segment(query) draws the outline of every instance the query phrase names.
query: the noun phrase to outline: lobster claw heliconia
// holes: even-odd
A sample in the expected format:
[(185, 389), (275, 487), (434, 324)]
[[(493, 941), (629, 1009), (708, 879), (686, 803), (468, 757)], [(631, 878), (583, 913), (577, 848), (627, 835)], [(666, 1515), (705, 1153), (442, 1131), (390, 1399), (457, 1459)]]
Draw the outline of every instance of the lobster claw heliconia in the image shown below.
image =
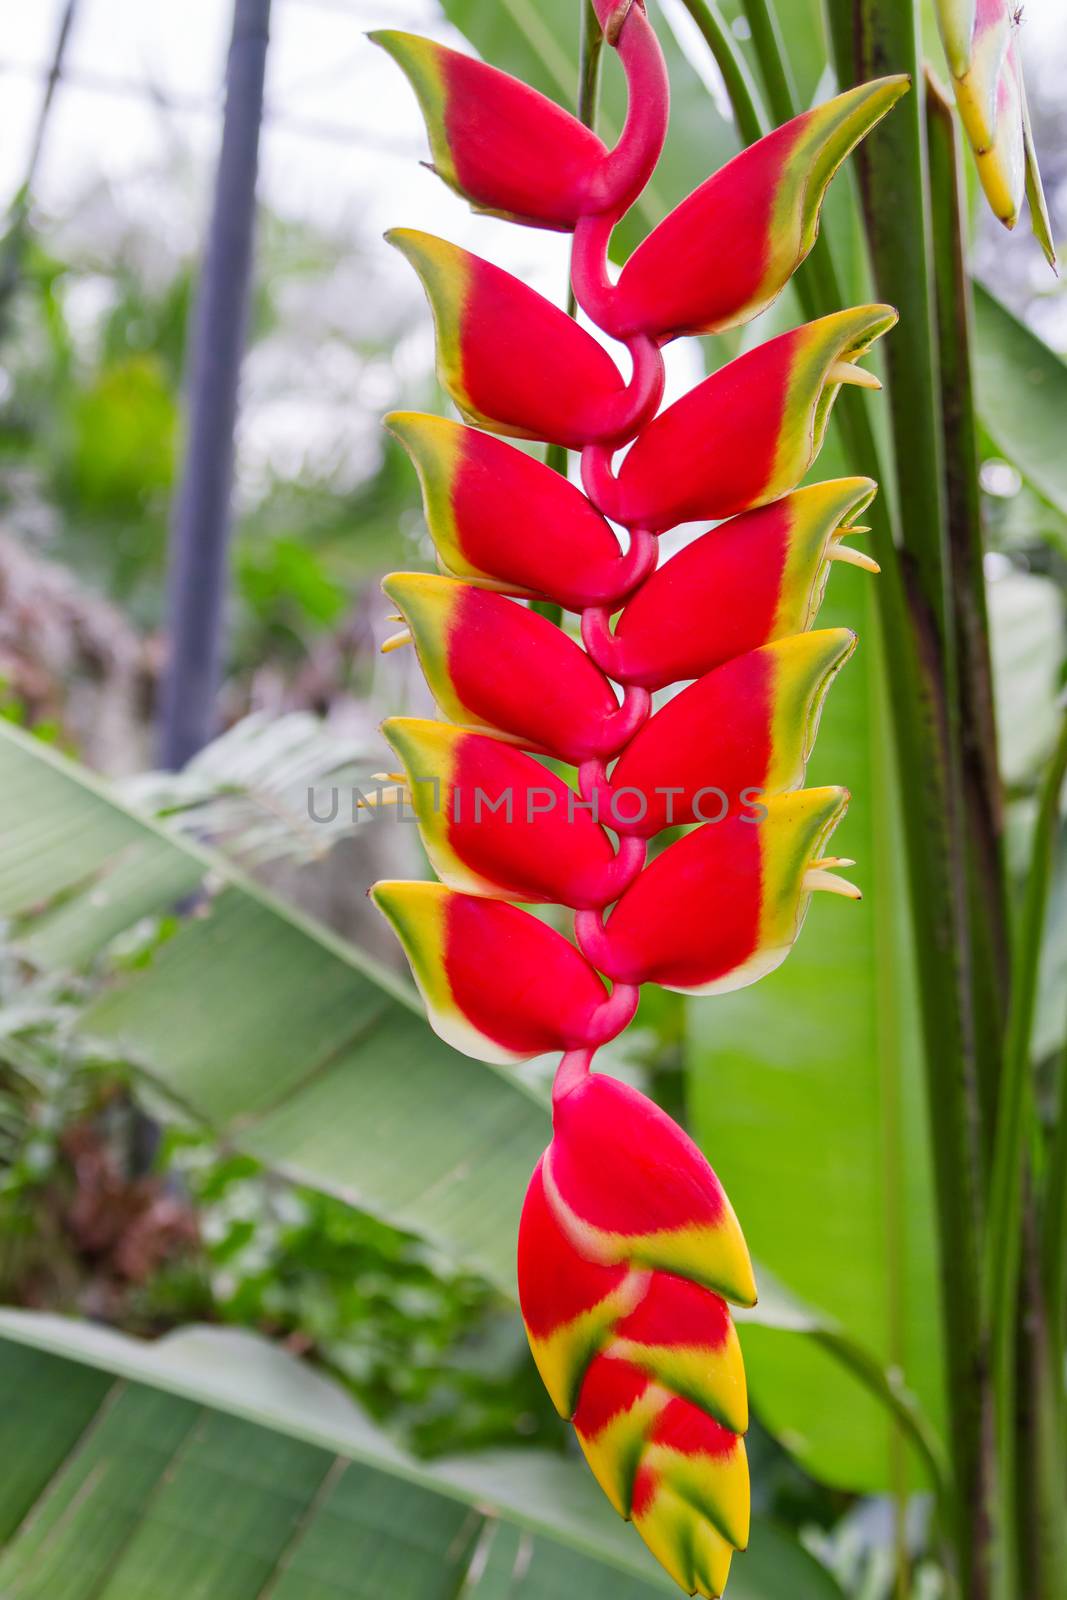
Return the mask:
[[(607, 262), (613, 228), (649, 179), (667, 133), (668, 91), (663, 59), (642, 0), (593, 0), (605, 41), (618, 52), (630, 95), (624, 129), (612, 150), (565, 109), (492, 67), (403, 32), (375, 35), (411, 79), (425, 117), (436, 172), (476, 209), (572, 234), (572, 289), (591, 321), (627, 347), (622, 365), (581, 325), (494, 263), (410, 228), (389, 235), (420, 275), (435, 317), (438, 374), (464, 421), (400, 411), (386, 421), (415, 464), (441, 573), (391, 573), (382, 584), (403, 627), (382, 649), (412, 645), (441, 718), (391, 717), (382, 730), (397, 760), (391, 798), (414, 815), (438, 882), (381, 882), (371, 893), (398, 935), (436, 1033), (465, 1054), (503, 1066), (556, 1052), (552, 1139), (530, 1181), (518, 1235), (518, 1295), (534, 1361), (605, 1494), (684, 1591), (717, 1598), (749, 1536), (748, 1401), (741, 1345), (728, 1305), (753, 1306), (757, 1288), (740, 1224), (702, 1151), (651, 1099), (592, 1067), (594, 1055), (633, 1020), (642, 983), (706, 995), (750, 985), (787, 959), (817, 891), (859, 899), (826, 848), (849, 803), (844, 788), (802, 788), (825, 699), (857, 643), (849, 628), (814, 626), (835, 563), (877, 573), (876, 560), (850, 542), (876, 485), (862, 476), (804, 485), (841, 385), (878, 389), (878, 379), (858, 363), (897, 318), (889, 305), (847, 308), (752, 347), (661, 412), (667, 340), (737, 326), (767, 307), (811, 248), (833, 172), (908, 86), (896, 77), (846, 90), (745, 150), (652, 229), (614, 279)], [(581, 453), (582, 488), (506, 439), (546, 441)], [(697, 518), (711, 523), (660, 566), (658, 536)], [(525, 907), (541, 904), (573, 912), (573, 938)], [(579, 617), (568, 630), (526, 603), (549, 600)], [(655, 835), (680, 824), (684, 832), (648, 858)], [(688, 684), (655, 708), (652, 692)]]
[(743, 1360), (726, 1300), (749, 1305), (756, 1299), (751, 1264), (738, 1221), (710, 1166), (696, 1146), (660, 1108), (635, 1090), (597, 1073), (555, 1095), (553, 1139), (533, 1175), (523, 1208), (518, 1245), (519, 1300), (535, 1360), (558, 1411), (572, 1419), (590, 1466), (617, 1511), (632, 1519), (653, 1552), (685, 1589), (711, 1596), (721, 1594), (734, 1550), (746, 1547), (749, 1529), (748, 1472), (743, 1437), (749, 1422)]

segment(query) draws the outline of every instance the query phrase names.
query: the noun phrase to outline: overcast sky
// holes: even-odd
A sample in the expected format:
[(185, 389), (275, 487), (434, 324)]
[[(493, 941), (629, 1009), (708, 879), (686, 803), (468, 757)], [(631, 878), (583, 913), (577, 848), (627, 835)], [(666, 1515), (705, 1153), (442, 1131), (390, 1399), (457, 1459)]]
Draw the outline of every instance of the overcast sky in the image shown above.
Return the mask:
[[(442, 232), (533, 278), (547, 294), (561, 292), (565, 249), (560, 237), (476, 218), (418, 163), (426, 146), (415, 101), (397, 69), (363, 38), (366, 28), (401, 25), (460, 43), (442, 20), (435, 0), (274, 0), (267, 91), (273, 115), (264, 132), (261, 185), (263, 196), (274, 209), (336, 227), (378, 232), (391, 224), (415, 225)], [(217, 142), (217, 96), (231, 13), (230, 0), (80, 0), (66, 63), (70, 80), (60, 92), (35, 190), (44, 209), (60, 211), (99, 176), (121, 186), (132, 209), (159, 205), (158, 168), (178, 140), (203, 160), (206, 174)], [(41, 93), (40, 73), (50, 56), (64, 0), (0, 0), (0, 91), (3, 109), (0, 145), (0, 206), (6, 203), (24, 175), (29, 140)], [(1035, 69), (1067, 64), (1066, 0), (1025, 0), (1024, 45)], [(168, 104), (156, 106), (123, 87), (149, 86)]]

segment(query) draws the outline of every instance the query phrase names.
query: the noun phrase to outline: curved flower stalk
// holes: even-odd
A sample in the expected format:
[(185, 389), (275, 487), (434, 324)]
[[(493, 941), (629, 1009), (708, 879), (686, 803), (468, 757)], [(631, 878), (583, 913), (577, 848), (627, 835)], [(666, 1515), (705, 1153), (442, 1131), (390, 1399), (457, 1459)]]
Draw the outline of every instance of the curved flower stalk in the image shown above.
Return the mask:
[[(411, 78), (426, 117), (436, 170), (476, 208), (573, 234), (573, 289), (590, 318), (628, 349), (628, 379), (602, 345), (516, 278), (443, 241), (405, 229), (389, 235), (420, 274), (436, 319), (439, 373), (465, 422), (399, 412), (386, 420), (416, 464), (441, 574), (393, 573), (383, 585), (405, 627), (386, 647), (412, 642), (444, 721), (392, 717), (383, 728), (399, 762), (395, 794), (411, 804), (439, 882), (379, 882), (371, 892), (400, 937), (435, 1030), (462, 1051), (501, 1065), (560, 1051), (553, 1092), (553, 1138), (529, 1184), (520, 1230), (517, 1276), (534, 1360), (608, 1497), (687, 1592), (721, 1596), (734, 1552), (748, 1540), (747, 1397), (740, 1349), (728, 1305), (755, 1303), (754, 1274), (739, 1224), (705, 1156), (652, 1100), (592, 1068), (594, 1053), (628, 1026), (643, 982), (707, 994), (751, 983), (786, 959), (816, 891), (858, 898), (827, 845), (849, 802), (844, 789), (802, 787), (824, 698), (856, 644), (850, 630), (814, 628), (832, 562), (878, 568), (848, 541), (876, 486), (863, 477), (797, 487), (816, 457), (841, 385), (879, 386), (858, 362), (896, 319), (886, 305), (847, 309), (752, 348), (659, 414), (667, 340), (747, 322), (775, 298), (815, 240), (822, 197), (841, 160), (907, 87), (898, 77), (855, 88), (772, 133), (713, 176), (653, 231), (611, 282), (606, 263), (611, 230), (649, 178), (667, 132), (667, 81), (642, 0), (597, 0), (597, 17), (629, 80), (629, 116), (613, 151), (562, 109), (499, 71), (407, 34), (376, 35)], [(583, 492), (497, 435), (539, 439), (581, 451)], [(658, 535), (696, 517), (717, 523), (658, 567)], [(522, 601), (547, 599), (578, 615), (583, 646)], [(555, 903), (574, 912), (574, 942), (523, 906)], [(650, 841), (679, 824), (686, 831), (648, 860)], [(651, 695), (683, 679), (693, 681), (654, 712)], [(576, 782), (548, 767), (544, 758), (576, 768)]]
[(982, 186), (994, 215), (1010, 230), (1016, 226), (1025, 194), (1029, 202), (1033, 229), (1051, 266), (1056, 267), (1056, 254), (1034, 146), (1017, 36), (1023, 8), (1013, 0), (936, 0), (938, 23), (965, 134), (973, 150)]

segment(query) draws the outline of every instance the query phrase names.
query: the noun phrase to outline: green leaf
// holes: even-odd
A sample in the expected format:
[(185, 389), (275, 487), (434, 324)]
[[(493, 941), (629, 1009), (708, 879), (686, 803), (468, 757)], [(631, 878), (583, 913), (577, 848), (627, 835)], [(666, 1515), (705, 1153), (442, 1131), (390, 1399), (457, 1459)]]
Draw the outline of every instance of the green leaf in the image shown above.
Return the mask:
[[(612, 249), (625, 257), (655, 224), (709, 174), (736, 153), (740, 143), (735, 127), (724, 117), (695, 68), (677, 44), (665, 17), (657, 18), (657, 32), (667, 60), (671, 89), (671, 132), (650, 185), (616, 231)], [(573, 109), (578, 85), (578, 47), (581, 7), (568, 0), (441, 0), (444, 13), (489, 63), (518, 77)], [(625, 83), (611, 50), (605, 56), (597, 131), (609, 145), (614, 143), (622, 127), (626, 103)]]
[(987, 588), (1000, 764), (1004, 782), (1010, 786), (1032, 785), (1055, 743), (1058, 727), (1056, 701), (1067, 642), (1063, 600), (1058, 586), (1048, 578), (1015, 569), (991, 580)]
[[(268, 1592), (282, 1600), (454, 1600), (460, 1591), (484, 1600), (650, 1600), (674, 1589), (633, 1532), (614, 1516), (581, 1463), (534, 1450), (503, 1450), (425, 1463), (408, 1456), (333, 1383), (264, 1340), (244, 1332), (192, 1327), (150, 1345), (101, 1328), (46, 1315), (0, 1310), (0, 1449), (17, 1467), (0, 1486), (0, 1589), (8, 1600), (185, 1600), (193, 1594), (252, 1600)], [(757, 1519), (751, 1552), (735, 1563), (731, 1600), (841, 1600), (834, 1580), (794, 1542)]]
[(286, 1174), (420, 1233), (510, 1293), (514, 1291), (514, 1240), (525, 1184), (549, 1136), (548, 1112), (514, 1075), (471, 1060), (446, 1047), (429, 1029), (414, 991), (355, 949), (272, 897), (220, 858), (123, 808), (96, 779), (8, 724), (0, 724), (0, 914), (22, 919), (20, 950), (44, 967), (86, 959), (123, 928), (189, 894), (209, 873), (224, 883), (157, 953), (149, 967), (123, 974), (82, 1017), (80, 1027), (143, 1069), (171, 1105)]
[(1063, 447), (1063, 419), (1067, 411), (1067, 366), (1052, 350), (980, 284), (975, 283), (975, 372), (979, 412), (987, 431), (1001, 453), (1017, 467), (1029, 484), (1062, 513), (1067, 514), (1067, 454)]
[[(860, 906), (817, 895), (799, 942), (784, 966), (755, 987), (690, 1005), (690, 1104), (695, 1130), (732, 1199), (755, 1257), (786, 1288), (902, 1380), (937, 1426), (942, 1412), (938, 1301), (920, 1052), (898, 819), (872, 579), (835, 570), (819, 626), (858, 625), (861, 649), (835, 683), (825, 712), (808, 782), (846, 784), (853, 800), (832, 848), (859, 861), (851, 874), (867, 893)], [(809, 1470), (832, 1485), (881, 1491), (927, 1481), (917, 1462), (906, 1463), (901, 1431), (880, 1399), (862, 1389), (830, 1348), (765, 1328), (745, 1327), (743, 1335), (755, 1410)]]

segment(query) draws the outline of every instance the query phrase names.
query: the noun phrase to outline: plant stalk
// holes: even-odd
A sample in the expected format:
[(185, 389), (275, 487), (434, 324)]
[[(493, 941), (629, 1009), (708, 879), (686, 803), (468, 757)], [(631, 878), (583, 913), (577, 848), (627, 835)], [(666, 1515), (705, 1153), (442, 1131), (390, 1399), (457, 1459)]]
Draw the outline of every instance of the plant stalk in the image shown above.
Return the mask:
[(976, 1068), (987, 1142), (993, 1123), (1010, 984), (1011, 935), (1003, 848), (1003, 798), (999, 767), (982, 532), (976, 416), (971, 355), (974, 338), (972, 294), (964, 256), (965, 225), (963, 180), (952, 104), (926, 69), (926, 125), (929, 160), (933, 241), (932, 259), (939, 348), (940, 400), (943, 423), (949, 572), (958, 667), (959, 736), (967, 860)]
[[(980, 1294), (980, 1210), (977, 1184), (980, 1116), (974, 1065), (968, 952), (966, 874), (958, 842), (962, 809), (956, 757), (954, 619), (949, 600), (936, 342), (926, 269), (928, 229), (920, 108), (906, 103), (867, 142), (884, 138), (877, 160), (862, 146), (864, 202), (872, 257), (880, 292), (895, 301), (891, 286), (900, 280), (908, 329), (903, 347), (896, 334), (888, 343), (896, 457), (909, 468), (898, 476), (899, 551), (885, 499), (870, 508), (876, 556), (883, 568), (877, 597), (897, 668), (891, 700), (907, 830), (908, 864), (918, 960), (943, 1277), (950, 1426), (957, 1493), (953, 1541), (961, 1586), (970, 1600), (984, 1600), (991, 1590), (989, 1546), (992, 1510), (991, 1412)], [(829, 0), (829, 14), (842, 87), (891, 71), (909, 71), (915, 81), (918, 56), (912, 7), (866, 0)], [(820, 241), (796, 282), (808, 315), (823, 314), (845, 304), (831, 251)], [(879, 453), (862, 396), (847, 395), (839, 402), (839, 416), (860, 470), (876, 471)], [(762, 30), (761, 66), (781, 93), (782, 74), (768, 68), (774, 33)], [(800, 108), (782, 103), (779, 114)]]
[(733, 108), (742, 142), (746, 145), (756, 141), (768, 131), (769, 125), (759, 97), (759, 93), (733, 35), (713, 0), (683, 0), (683, 4), (700, 31), (722, 75), (727, 93)]

